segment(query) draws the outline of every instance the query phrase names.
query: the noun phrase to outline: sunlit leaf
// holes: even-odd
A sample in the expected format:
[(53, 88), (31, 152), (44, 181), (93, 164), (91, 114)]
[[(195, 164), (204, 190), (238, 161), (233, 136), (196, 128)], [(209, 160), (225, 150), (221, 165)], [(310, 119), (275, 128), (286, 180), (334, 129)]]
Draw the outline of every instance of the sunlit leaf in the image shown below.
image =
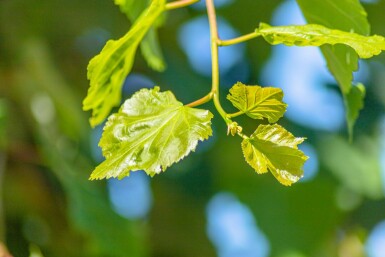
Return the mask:
[[(141, 43), (141, 51), (149, 66), (153, 69), (157, 71), (163, 71), (166, 67), (162, 52), (160, 46), (158, 39), (157, 31), (155, 28), (162, 24), (161, 22), (155, 22), (154, 26), (148, 31), (146, 36), (143, 39)], [(136, 20), (140, 14), (146, 7), (150, 1), (146, 0), (139, 1), (127, 0), (115, 0), (115, 4), (119, 6), (122, 12), (126, 14), (127, 18), (132, 22)], [(163, 19), (157, 19), (162, 21)]]
[(364, 107), (364, 100), (366, 91), (364, 86), (363, 84), (359, 84), (357, 85), (352, 87), (349, 93), (344, 98), (347, 111), (347, 115), (346, 115), (350, 140), (352, 140), (353, 134), (353, 128), (356, 121), (359, 115), (360, 110)]
[(101, 52), (101, 53), (93, 58), (88, 65), (88, 72), (87, 76), (90, 81), (90, 86), (87, 97), (83, 100), (83, 110), (92, 110), (92, 116), (90, 120), (91, 125), (95, 126), (101, 123), (108, 115), (113, 107), (119, 104), (121, 100), (121, 89), (125, 79), (131, 70), (138, 45), (156, 20), (163, 11), (165, 4), (165, 0), (154, 0), (148, 9), (145, 10), (133, 25), (127, 34), (117, 40), (109, 40)]
[(276, 178), (281, 183), (284, 185), (290, 185), (298, 181), (303, 175), (303, 165), (308, 158), (302, 151), (298, 150), (297, 145), (303, 142), (305, 138), (297, 138), (280, 126), (276, 124), (272, 125), (260, 125), (250, 138), (245, 138), (242, 143), (243, 154), (248, 164), (259, 174), (265, 173), (269, 170)]
[(267, 118), (270, 123), (277, 122), (283, 115), (286, 110), (287, 105), (282, 101), (283, 93), (281, 89), (271, 87), (247, 86), (239, 82), (230, 89), (230, 93), (226, 98), (231, 101), (234, 106), (247, 115), (252, 118), (256, 119), (260, 119)]
[(114, 177), (122, 178), (129, 175), (130, 171), (143, 170), (148, 174), (152, 176), (166, 170), (166, 168), (183, 158), (196, 148), (198, 141), (203, 141), (212, 135), (211, 120), (213, 116), (209, 111), (187, 107), (175, 99), (175, 96), (169, 91), (163, 92), (159, 92), (159, 87), (153, 89), (142, 89), (136, 93), (124, 103), (119, 112), (110, 116), (105, 127), (100, 143), (102, 150), (106, 160), (97, 167), (91, 175), (91, 179), (98, 179)]
[(326, 27), (317, 24), (313, 24), (290, 26), (279, 26), (273, 27), (265, 23), (261, 23), (259, 28), (255, 31), (264, 37), (266, 41), (273, 45), (280, 44), (284, 44), (290, 46), (320, 46), (326, 44), (334, 45), (337, 44), (343, 44), (349, 46), (354, 49), (361, 58), (368, 58), (381, 53), (381, 51), (385, 50), (385, 38), (377, 35), (371, 36), (363, 36), (355, 33), (326, 28)]
[[(337, 1), (331, 0), (296, 0), (306, 19), (310, 23), (314, 23), (322, 25), (332, 29), (336, 29), (344, 31), (351, 31), (363, 35), (369, 35), (370, 31), (370, 27), (365, 10), (362, 6), (359, 0), (341, 0)], [(342, 92), (345, 94), (349, 93), (352, 84), (353, 76), (353, 72), (358, 69), (358, 55), (350, 48), (342, 45), (332, 46), (326, 45), (321, 47), (322, 52), (327, 62), (327, 66), (340, 85)]]
[[(296, 0), (303, 14), (309, 23), (316, 23), (332, 29), (336, 29), (344, 31), (352, 31), (362, 35), (369, 35), (370, 31), (370, 27), (365, 10), (362, 6), (359, 0), (340, 0), (336, 1), (332, 0)], [(321, 49), (327, 63), (328, 68), (338, 83), (345, 99), (350, 92), (352, 87), (353, 76), (353, 72), (358, 69), (358, 56), (354, 50), (344, 45), (325, 45), (321, 47)], [(349, 120), (351, 120), (350, 113), (355, 113), (355, 110), (350, 110), (349, 104), (345, 104), (347, 109), (346, 114), (346, 118), (348, 122), (348, 128), (351, 127), (350, 135), (352, 135), (352, 125), (349, 125)]]

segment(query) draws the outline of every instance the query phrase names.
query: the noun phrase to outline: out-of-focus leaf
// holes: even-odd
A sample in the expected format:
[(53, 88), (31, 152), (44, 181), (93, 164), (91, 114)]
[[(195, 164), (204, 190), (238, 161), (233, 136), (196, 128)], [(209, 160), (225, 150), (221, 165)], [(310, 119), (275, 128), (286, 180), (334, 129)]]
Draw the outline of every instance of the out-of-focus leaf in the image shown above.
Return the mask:
[(211, 123), (212, 114), (208, 111), (187, 107), (175, 99), (175, 96), (169, 91), (163, 92), (159, 92), (159, 87), (152, 89), (142, 89), (136, 93), (124, 103), (119, 112), (110, 116), (105, 127), (100, 143), (104, 155), (107, 159), (97, 167), (91, 175), (90, 179), (99, 179), (115, 177), (122, 178), (129, 175), (130, 171), (143, 170), (151, 176), (159, 173), (186, 156), (195, 149), (199, 140), (202, 141), (208, 138), (212, 134)]
[(281, 89), (277, 88), (269, 87), (263, 88), (259, 86), (247, 86), (239, 82), (230, 89), (230, 93), (227, 97), (228, 101), (229, 99), (235, 107), (248, 116), (255, 119), (260, 119), (267, 118), (270, 123), (277, 122), (283, 115), (286, 110), (287, 105), (282, 101), (283, 97), (283, 93)]
[(308, 158), (302, 151), (298, 150), (297, 145), (303, 142), (305, 138), (297, 138), (280, 126), (276, 124), (272, 125), (260, 125), (250, 138), (245, 138), (242, 143), (242, 148), (244, 156), (248, 164), (259, 174), (265, 173), (269, 170), (276, 178), (281, 183), (288, 186), (298, 181), (303, 175), (303, 165)]
[(0, 151), (4, 149), (2, 148), (5, 148), (7, 138), (6, 134), (7, 124), (8, 123), (7, 121), (8, 111), (6, 99), (0, 98)]
[(151, 28), (143, 40), (141, 44), (141, 50), (142, 54), (146, 60), (148, 65), (153, 69), (160, 72), (165, 70), (166, 66), (164, 59), (158, 39), (157, 31), (153, 28)]
[[(157, 71), (163, 71), (166, 67), (162, 52), (160, 46), (158, 39), (157, 32), (154, 27), (158, 27), (161, 23), (157, 22), (155, 23), (153, 28), (150, 29), (147, 34), (143, 39), (141, 43), (141, 51), (149, 66), (153, 69)], [(115, 0), (115, 4), (120, 6), (121, 11), (126, 14), (126, 15), (131, 22), (134, 22), (140, 14), (146, 7), (149, 1), (145, 0), (140, 1), (126, 0)]]
[(119, 104), (121, 99), (121, 89), (126, 77), (132, 68), (136, 51), (139, 44), (159, 16), (164, 10), (165, 0), (154, 0), (151, 4), (141, 15), (136, 21), (126, 35), (117, 40), (109, 40), (101, 52), (101, 53), (93, 58), (88, 65), (88, 72), (87, 76), (90, 81), (90, 86), (87, 97), (83, 100), (83, 110), (92, 110), (92, 116), (90, 120), (91, 125), (95, 126), (101, 123), (108, 115), (113, 107)]
[[(86, 171), (92, 168), (91, 161), (86, 157), (86, 153), (79, 151), (78, 145), (70, 143), (66, 135), (66, 128), (58, 126), (56, 122), (46, 123), (35, 122), (30, 124), (27, 129), (38, 144), (36, 146), (40, 153), (37, 162), (42, 164), (46, 170), (52, 171), (54, 175), (50, 181), (60, 192), (44, 191), (45, 192), (55, 193), (54, 199), (61, 199), (62, 189), (65, 194), (65, 207), (59, 201), (55, 207), (68, 212), (69, 219), (59, 223), (79, 232), (82, 236), (72, 240), (78, 240), (81, 248), (76, 250), (77, 254), (72, 256), (127, 256), (138, 257), (147, 256), (147, 249), (144, 245), (146, 232), (144, 227), (141, 227), (141, 233), (137, 233), (137, 222), (121, 217), (113, 210), (102, 184), (88, 183)], [(62, 109), (65, 102), (67, 104), (67, 113), (72, 111), (71, 115), (64, 113), (55, 117), (74, 126), (67, 116), (72, 117), (72, 122), (78, 122), (77, 117), (82, 117), (83, 113), (74, 104), (72, 107), (73, 100), (76, 96), (73, 91), (67, 91), (69, 88), (58, 74), (53, 64), (46, 61), (51, 59), (47, 50), (39, 41), (27, 42), (26, 51), (20, 51), (21, 64), (15, 73), (16, 81), (12, 86), (13, 94), (19, 106), (17, 116), (31, 118), (32, 113), (29, 103), (33, 101), (36, 93), (41, 92), (51, 96), (56, 110)], [(69, 249), (60, 249), (58, 255), (68, 255)], [(63, 230), (61, 237), (68, 238), (67, 230)], [(60, 246), (65, 246), (59, 237)], [(60, 144), (61, 139), (69, 143)], [(25, 149), (26, 153), (31, 154), (30, 149)], [(37, 177), (45, 177), (44, 172)], [(61, 232), (56, 232), (51, 235), (57, 235)], [(85, 136), (79, 133), (78, 137)]]
[(384, 195), (381, 176), (380, 157), (381, 156), (379, 144), (379, 140), (366, 137), (357, 138), (353, 144), (348, 143), (348, 142), (340, 137), (334, 136), (326, 137), (319, 141), (321, 160), (325, 167), (331, 171), (340, 182), (343, 185), (355, 192), (373, 199), (381, 199)]
[(292, 26), (277, 26), (273, 27), (262, 22), (256, 32), (264, 37), (266, 41), (273, 45), (280, 44), (284, 44), (290, 46), (320, 46), (326, 44), (334, 45), (337, 44), (343, 44), (349, 46), (354, 49), (360, 58), (368, 58), (381, 53), (381, 51), (385, 50), (385, 38), (377, 35), (371, 36), (363, 36), (352, 32), (348, 32), (327, 28), (321, 25), (316, 24), (312, 24)]
[(349, 93), (344, 98), (347, 111), (346, 117), (347, 119), (348, 129), (350, 141), (352, 141), (354, 125), (359, 115), (360, 110), (364, 107), (364, 100), (366, 91), (364, 85), (360, 83), (360, 84), (357, 85), (352, 87)]

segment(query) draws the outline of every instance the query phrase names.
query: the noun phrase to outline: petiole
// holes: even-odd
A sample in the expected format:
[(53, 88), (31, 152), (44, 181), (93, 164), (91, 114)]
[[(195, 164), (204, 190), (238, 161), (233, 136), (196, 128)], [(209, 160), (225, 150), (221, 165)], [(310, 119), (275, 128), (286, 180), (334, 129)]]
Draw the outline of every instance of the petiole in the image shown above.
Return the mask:
[(260, 34), (256, 32), (252, 32), (252, 33), (247, 34), (239, 37), (228, 40), (218, 40), (218, 46), (228, 46), (238, 44), (255, 38), (260, 36)]
[(200, 1), (201, 0), (178, 0), (180, 1), (171, 2), (166, 4), (165, 9), (167, 10), (171, 10), (180, 8), (185, 7), (191, 5)]

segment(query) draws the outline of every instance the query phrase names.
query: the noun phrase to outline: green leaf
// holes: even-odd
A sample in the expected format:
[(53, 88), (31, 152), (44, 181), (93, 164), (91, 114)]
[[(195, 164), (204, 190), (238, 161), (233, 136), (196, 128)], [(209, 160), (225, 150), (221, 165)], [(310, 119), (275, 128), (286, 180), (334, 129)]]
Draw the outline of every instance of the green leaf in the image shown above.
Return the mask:
[(364, 35), (368, 35), (370, 30), (369, 24), (367, 20), (367, 15), (359, 0), (337, 0), (339, 1), (331, 0), (296, 0), (306, 19), (310, 23), (320, 24), (327, 27), (347, 31), (352, 31)]
[(359, 83), (358, 85), (352, 87), (350, 91), (344, 98), (347, 111), (346, 117), (347, 119), (348, 129), (350, 141), (352, 141), (354, 125), (359, 115), (360, 110), (364, 107), (364, 100), (366, 91), (365, 88), (363, 84)]
[(360, 195), (373, 199), (379, 200), (384, 198), (382, 170), (383, 170), (381, 163), (382, 159), (381, 141), (381, 137), (369, 137), (366, 135), (357, 138), (353, 144), (349, 143), (344, 139), (338, 136), (335, 135), (331, 136), (323, 136), (318, 145), (319, 155), (324, 168), (331, 172), (336, 178), (339, 184), (352, 190)]
[(297, 145), (303, 142), (305, 138), (297, 138), (280, 126), (276, 124), (272, 125), (260, 125), (250, 138), (244, 138), (242, 145), (243, 154), (248, 164), (259, 174), (265, 173), (269, 170), (276, 178), (281, 183), (288, 186), (298, 181), (303, 175), (303, 165), (308, 158), (302, 151), (298, 150)]
[[(166, 67), (162, 52), (160, 46), (158, 39), (157, 30), (154, 28), (160, 26), (162, 22), (155, 22), (154, 26), (148, 31), (146, 36), (143, 39), (141, 43), (141, 52), (148, 64), (151, 68), (157, 71), (164, 71)], [(140, 1), (126, 0), (115, 0), (115, 4), (119, 6), (122, 12), (126, 14), (127, 18), (132, 22), (136, 20), (140, 14), (146, 7), (149, 1), (144, 0)], [(158, 20), (162, 21), (163, 20), (158, 18)]]
[(90, 120), (91, 125), (95, 126), (101, 123), (108, 115), (113, 107), (119, 104), (121, 100), (121, 89), (125, 79), (131, 70), (133, 64), (136, 51), (139, 44), (158, 17), (164, 12), (165, 0), (153, 0), (149, 8), (144, 11), (128, 32), (128, 33), (118, 40), (109, 40), (99, 55), (95, 56), (90, 62), (88, 66), (88, 72), (87, 76), (90, 81), (90, 86), (87, 97), (83, 100), (83, 110), (92, 110), (92, 116)]
[(350, 32), (346, 32), (327, 28), (321, 25), (316, 24), (312, 24), (292, 26), (279, 26), (273, 27), (267, 24), (261, 23), (256, 32), (264, 37), (266, 41), (273, 45), (280, 44), (284, 44), (290, 46), (320, 46), (326, 44), (334, 45), (337, 44), (343, 44), (349, 46), (354, 49), (361, 58), (368, 58), (381, 53), (381, 51), (385, 50), (385, 38), (381, 36), (375, 35), (369, 37)]
[(286, 110), (287, 105), (282, 101), (283, 97), (283, 93), (281, 89), (278, 88), (268, 87), (263, 88), (259, 86), (247, 86), (239, 82), (230, 89), (230, 93), (226, 98), (231, 101), (233, 105), (243, 113), (252, 118), (256, 119), (260, 119), (267, 118), (270, 123), (277, 122), (283, 115)]
[(351, 48), (347, 47), (343, 45), (335, 45), (333, 46), (322, 46), (321, 50), (327, 63), (328, 68), (336, 80), (341, 90), (344, 95), (348, 94), (351, 88), (353, 77), (353, 72), (358, 70), (358, 62), (359, 58), (356, 52)]
[(122, 13), (126, 14), (127, 17), (131, 22), (137, 19), (145, 8), (146, 8), (149, 2), (148, 0), (143, 0), (139, 1), (135, 0), (114, 0), (114, 3), (119, 6), (120, 9)]
[(142, 54), (147, 62), (148, 66), (152, 68), (154, 70), (160, 72), (165, 70), (166, 66), (161, 48), (158, 39), (157, 31), (153, 28), (151, 28), (141, 43), (141, 50)]
[[(340, 0), (336, 1), (332, 0), (297, 0), (298, 3), (306, 19), (310, 23), (314, 23), (322, 25), (332, 29), (338, 29), (344, 31), (351, 31), (363, 35), (369, 35), (370, 31), (370, 26), (367, 19), (367, 15), (359, 0)], [(332, 46), (326, 45), (321, 47), (322, 52), (327, 62), (328, 67), (340, 86), (341, 90), (346, 95), (350, 90), (353, 78), (353, 72), (358, 69), (358, 56), (351, 48), (341, 45)]]
[(209, 111), (187, 107), (175, 99), (175, 96), (169, 91), (163, 92), (159, 92), (159, 87), (153, 89), (142, 89), (136, 93), (124, 103), (119, 112), (110, 116), (106, 124), (101, 140), (99, 144), (102, 150), (106, 160), (97, 167), (91, 175), (90, 179), (99, 179), (115, 177), (122, 178), (129, 175), (130, 171), (144, 170), (148, 174), (152, 176), (166, 170), (166, 168), (177, 162), (186, 156), (195, 149), (199, 140), (202, 141), (212, 135), (211, 120), (213, 116)]
[[(306, 19), (310, 23), (316, 23), (333, 29), (337, 29), (345, 31), (352, 31), (362, 35), (369, 35), (370, 31), (370, 27), (365, 10), (362, 6), (359, 0), (340, 0), (336, 1), (332, 0), (297, 0), (298, 3)], [(355, 51), (352, 49), (343, 45), (336, 45), (334, 46), (327, 45), (320, 47), (327, 63), (328, 68), (337, 81), (344, 96), (345, 102), (347, 109), (346, 114), (346, 118), (348, 122), (349, 133), (352, 137), (353, 126), (349, 124), (349, 120), (352, 120), (349, 113), (355, 113), (355, 110), (350, 110), (349, 104), (346, 104), (346, 99), (352, 87), (353, 76), (353, 72), (358, 69), (358, 57)]]

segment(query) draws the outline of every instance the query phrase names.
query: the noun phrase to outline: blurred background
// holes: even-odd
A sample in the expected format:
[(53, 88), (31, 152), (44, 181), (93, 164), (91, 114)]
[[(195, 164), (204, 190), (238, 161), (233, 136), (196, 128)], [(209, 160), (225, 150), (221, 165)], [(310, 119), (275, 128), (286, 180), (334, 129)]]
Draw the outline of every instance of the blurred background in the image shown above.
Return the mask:
[[(123, 180), (89, 181), (88, 177), (95, 166), (103, 160), (98, 144), (103, 126), (91, 130), (88, 120), (90, 113), (82, 112), (82, 101), (87, 91), (86, 68), (89, 60), (98, 53), (109, 38), (118, 39), (129, 29), (130, 24), (112, 0), (0, 0), (0, 238), (15, 257), (31, 256), (160, 257), (211, 257), (319, 257), (385, 257), (385, 54), (361, 63), (355, 79), (364, 83), (368, 89), (364, 108), (357, 122), (353, 143), (349, 143), (345, 125), (343, 101), (335, 81), (328, 73), (318, 48), (272, 47), (259, 39), (240, 45), (220, 49), (221, 82), (223, 102), (229, 88), (238, 80), (250, 85), (278, 86), (283, 89), (289, 106), (286, 116), (279, 122), (295, 135), (309, 138), (301, 148), (310, 158), (305, 165), (305, 177), (291, 188), (280, 185), (271, 174), (258, 175), (244, 162), (239, 138), (226, 136), (226, 128), (211, 104), (203, 105), (216, 115), (213, 121), (214, 137), (198, 146), (197, 151), (152, 180), (140, 171)], [(127, 78), (123, 91), (125, 99), (140, 88), (158, 85), (164, 90), (171, 89), (184, 104), (206, 95), (211, 84), (208, 29), (203, 3), (169, 13), (165, 26), (160, 29), (160, 39), (168, 69), (162, 74), (149, 69), (141, 55), (137, 55), (133, 72)], [(224, 40), (250, 32), (262, 21), (276, 25), (305, 23), (294, 0), (217, 0), (219, 34)], [(385, 35), (384, 17), (385, 1), (361, 1), (367, 11), (373, 34)], [(249, 134), (256, 128), (257, 122), (241, 117), (238, 121)], [(230, 112), (232, 108), (227, 102), (224, 107)]]

